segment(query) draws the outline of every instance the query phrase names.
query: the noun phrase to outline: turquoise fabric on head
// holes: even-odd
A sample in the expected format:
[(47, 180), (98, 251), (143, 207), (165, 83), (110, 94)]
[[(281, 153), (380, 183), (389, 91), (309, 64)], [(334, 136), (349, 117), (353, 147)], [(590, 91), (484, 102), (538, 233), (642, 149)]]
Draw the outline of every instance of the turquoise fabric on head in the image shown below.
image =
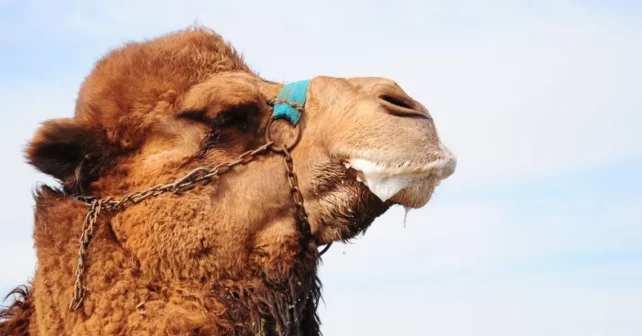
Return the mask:
[(286, 84), (280, 91), (275, 101), (274, 110), (273, 115), (274, 119), (287, 118), (293, 125), (297, 125), (301, 117), (301, 111), (305, 105), (308, 88), (310, 80), (309, 79)]

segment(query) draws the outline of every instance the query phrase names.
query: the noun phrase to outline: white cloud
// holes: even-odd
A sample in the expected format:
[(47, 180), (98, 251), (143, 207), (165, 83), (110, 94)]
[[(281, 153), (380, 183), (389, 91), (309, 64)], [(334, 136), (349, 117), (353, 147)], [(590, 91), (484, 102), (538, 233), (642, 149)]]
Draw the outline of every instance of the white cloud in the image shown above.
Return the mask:
[[(639, 258), (633, 260), (619, 259), (618, 253), (638, 253), (642, 235), (640, 198), (618, 206), (596, 209), (582, 215), (573, 210), (542, 213), (515, 213), (513, 208), (497, 203), (434, 205), (410, 213), (406, 228), (403, 227), (403, 209), (395, 208), (381, 218), (353, 245), (334, 245), (324, 258), (320, 274), (324, 285), (325, 304), (320, 309), (325, 333), (332, 335), (545, 335), (552, 334), (575, 335), (636, 335), (642, 327), (642, 323), (637, 317), (642, 311), (642, 290), (639, 285), (642, 274), (639, 270)], [(613, 260), (592, 260), (604, 255)]]
[(445, 205), (429, 204), (426, 208), (409, 213), (405, 229), (403, 225), (403, 209), (394, 208), (377, 220), (364, 236), (351, 245), (339, 244), (333, 247), (324, 259), (324, 265), (321, 271), (322, 276), (332, 282), (352, 284), (369, 279), (380, 281), (397, 281), (401, 279), (459, 274), (469, 274), (476, 275), (511, 270), (515, 267), (528, 268), (531, 262), (545, 262), (553, 256), (563, 260), (568, 257), (628, 253), (639, 250), (642, 245), (642, 228), (638, 225), (642, 220), (642, 199), (635, 199), (626, 203), (604, 209), (587, 210), (583, 215), (574, 210), (555, 209), (539, 214), (535, 210), (527, 213), (499, 203), (482, 202)]
[(561, 285), (557, 279), (525, 277), (491, 278), (481, 282), (479, 278), (442, 282), (426, 281), (422, 283), (406, 284), (389, 284), (385, 286), (368, 287), (366, 279), (363, 287), (356, 286), (339, 291), (331, 287), (327, 296), (327, 306), (321, 305), (320, 311), (323, 323), (323, 332), (328, 335), (406, 335), (410, 336), (431, 335), (465, 336), (478, 335), (511, 336), (515, 335), (534, 336), (548, 335), (625, 336), (638, 335), (642, 327), (642, 321), (638, 318), (642, 310), (642, 290), (627, 288), (601, 288), (577, 284), (581, 279), (572, 285)]
[[(3, 239), (0, 248), (0, 259), (2, 263), (2, 273), (0, 276), (0, 289), (14, 288), (25, 283), (34, 276), (36, 261), (35, 252), (33, 248), (33, 241), (30, 239), (14, 239), (16, 240)], [(7, 291), (2, 291), (0, 294), (0, 300), (6, 295)]]

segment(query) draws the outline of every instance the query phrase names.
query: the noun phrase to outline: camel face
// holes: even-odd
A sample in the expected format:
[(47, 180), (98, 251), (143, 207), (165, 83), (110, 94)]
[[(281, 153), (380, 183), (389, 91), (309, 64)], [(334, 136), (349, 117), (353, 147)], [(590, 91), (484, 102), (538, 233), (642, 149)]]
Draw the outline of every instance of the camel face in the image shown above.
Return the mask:
[(365, 228), (378, 213), (392, 204), (400, 204), (409, 208), (419, 208), (428, 202), (435, 187), (454, 172), (456, 164), (455, 156), (440, 141), (433, 121), (426, 108), (410, 97), (392, 80), (381, 78), (340, 78), (318, 77), (311, 80), (305, 112), (304, 136), (294, 154), (301, 157), (300, 169), (309, 171), (300, 173), (305, 175), (307, 203), (311, 208), (314, 229), (323, 241), (349, 238)]

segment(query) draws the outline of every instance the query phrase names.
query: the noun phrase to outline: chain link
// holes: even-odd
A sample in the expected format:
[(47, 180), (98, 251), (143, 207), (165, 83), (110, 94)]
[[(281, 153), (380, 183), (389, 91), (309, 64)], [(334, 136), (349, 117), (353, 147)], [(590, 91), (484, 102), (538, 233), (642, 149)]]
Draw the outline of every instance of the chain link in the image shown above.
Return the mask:
[(169, 184), (160, 184), (143, 191), (135, 192), (125, 195), (118, 202), (109, 198), (102, 200), (87, 196), (75, 195), (75, 199), (87, 204), (89, 208), (88, 212), (83, 224), (78, 255), (78, 261), (75, 276), (74, 294), (70, 306), (70, 311), (74, 311), (80, 307), (83, 301), (86, 291), (84, 281), (84, 275), (86, 268), (85, 261), (86, 263), (87, 250), (97, 224), (98, 216), (103, 208), (112, 211), (118, 211), (128, 206), (137, 204), (148, 198), (155, 197), (165, 193), (171, 193), (178, 194), (191, 189), (199, 184), (206, 184), (214, 178), (219, 176), (229, 171), (234, 167), (240, 165), (244, 165), (252, 161), (258, 156), (267, 153), (272, 147), (275, 142), (269, 142), (259, 147), (243, 153), (234, 161), (220, 164), (212, 168), (200, 167), (193, 170), (185, 176), (180, 178)]
[(297, 225), (297, 229), (302, 233), (302, 236), (306, 238), (310, 236), (311, 230), (307, 213), (304, 206), (304, 202), (302, 194), (299, 188), (298, 178), (294, 170), (292, 157), (286, 145), (283, 145), (281, 149), (284, 155), (284, 162), (286, 167), (288, 182), (289, 182), (291, 195), (296, 207), (295, 212), (295, 217)]
[(84, 298), (85, 290), (84, 281), (85, 263), (88, 246), (94, 232), (94, 228), (96, 227), (98, 216), (103, 206), (103, 200), (92, 200), (90, 207), (83, 224), (82, 233), (79, 242), (80, 244), (78, 256), (78, 262), (76, 272), (76, 279), (74, 289), (74, 295), (70, 305), (70, 310), (74, 311), (81, 305)]

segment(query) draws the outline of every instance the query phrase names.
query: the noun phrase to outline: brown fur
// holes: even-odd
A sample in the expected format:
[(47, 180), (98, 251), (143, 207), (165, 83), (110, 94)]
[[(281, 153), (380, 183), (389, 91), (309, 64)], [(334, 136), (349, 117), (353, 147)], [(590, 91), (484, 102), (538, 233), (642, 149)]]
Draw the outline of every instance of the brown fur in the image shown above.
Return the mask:
[[(16, 296), (14, 302), (0, 311), (0, 335), (29, 335), (29, 331), (31, 319), (34, 310), (33, 295), (33, 290), (27, 286), (20, 286), (11, 291), (6, 297), (5, 300), (14, 295)], [(32, 327), (36, 325), (33, 323)]]
[[(320, 295), (320, 283), (316, 276), (318, 258), (315, 245), (352, 238), (394, 203), (421, 205), (428, 201), (433, 185), (427, 185), (417, 193), (406, 192), (384, 204), (346, 170), (342, 162), (356, 155), (367, 155), (374, 159), (393, 158), (385, 164), (424, 164), (440, 158), (438, 137), (424, 107), (407, 96), (393, 81), (375, 78), (346, 79), (318, 77), (312, 81), (301, 125), (303, 136), (292, 154), (314, 239), (304, 241), (294, 222), (294, 207), (281, 155), (269, 154), (234, 169), (209, 184), (181, 194), (165, 194), (117, 212), (102, 212), (88, 252), (85, 301), (77, 312), (68, 311), (74, 283), (80, 230), (88, 207), (69, 196), (80, 193), (100, 198), (115, 197), (169, 182), (200, 166), (210, 167), (236, 159), (239, 154), (263, 144), (264, 129), (271, 113), (270, 102), (283, 85), (267, 81), (253, 73), (238, 54), (214, 32), (198, 27), (145, 42), (129, 44), (100, 60), (80, 89), (74, 118), (47, 121), (36, 133), (25, 155), (31, 164), (61, 181), (62, 189), (41, 188), (36, 195), (34, 236), (38, 265), (31, 291), (24, 289), (22, 298), (0, 313), (0, 335), (196, 335), (276, 335), (321, 335), (316, 310)], [(388, 141), (402, 130), (408, 146)], [(286, 134), (291, 127), (279, 121), (276, 132)]]

